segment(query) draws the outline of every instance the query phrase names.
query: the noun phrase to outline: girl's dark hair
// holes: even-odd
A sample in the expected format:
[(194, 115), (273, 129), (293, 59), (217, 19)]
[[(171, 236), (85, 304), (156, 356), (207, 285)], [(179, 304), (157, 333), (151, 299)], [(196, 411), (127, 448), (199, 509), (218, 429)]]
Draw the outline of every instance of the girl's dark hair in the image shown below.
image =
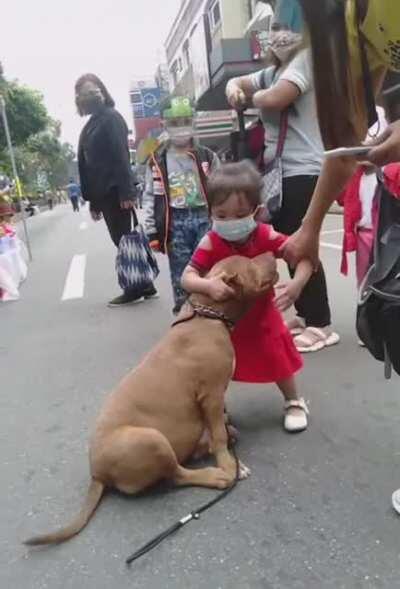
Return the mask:
[[(302, 7), (305, 21), (307, 26), (312, 48), (314, 71), (314, 76), (319, 122), (322, 136), (326, 149), (354, 145), (364, 138), (366, 131), (366, 112), (365, 105), (356, 104), (350, 69), (350, 58), (346, 22), (346, 0), (299, 0)], [(368, 4), (363, 0), (357, 0), (362, 10)]]
[[(115, 103), (103, 82), (101, 81), (99, 77), (92, 73), (88, 73), (80, 77), (77, 81), (75, 85), (75, 94), (79, 93), (83, 85), (87, 82), (91, 82), (97, 86), (100, 90), (105, 100), (105, 105), (112, 108), (115, 107)], [(84, 113), (79, 112), (80, 115)], [(79, 106), (77, 110), (79, 111)]]
[(207, 181), (208, 193), (208, 203), (211, 210), (214, 207), (223, 204), (233, 193), (244, 192), (249, 203), (255, 208), (261, 204), (262, 200), (262, 191), (263, 185), (261, 176), (254, 166), (250, 161), (246, 160), (238, 163), (234, 163), (224, 164), (211, 174)]

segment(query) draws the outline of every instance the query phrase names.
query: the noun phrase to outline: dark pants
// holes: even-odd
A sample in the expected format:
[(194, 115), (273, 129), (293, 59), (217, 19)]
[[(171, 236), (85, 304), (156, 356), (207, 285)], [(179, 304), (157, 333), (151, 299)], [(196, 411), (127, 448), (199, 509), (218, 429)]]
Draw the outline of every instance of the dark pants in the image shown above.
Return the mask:
[(121, 209), (120, 202), (116, 194), (111, 194), (91, 207), (95, 210), (102, 213), (111, 238), (116, 247), (118, 248), (122, 236), (130, 233), (132, 229), (132, 211)]
[[(118, 248), (122, 236), (131, 233), (136, 218), (136, 214), (134, 210), (121, 209), (120, 202), (116, 194), (112, 193), (100, 201), (91, 205), (91, 209), (102, 213), (111, 238), (116, 247)], [(148, 288), (151, 290), (152, 286)]]
[(79, 201), (78, 197), (71, 197), (71, 202), (73, 209), (74, 212), (79, 212)]
[[(273, 224), (274, 228), (283, 234), (290, 235), (296, 232), (300, 227), (309, 206), (318, 178), (317, 176), (297, 176), (283, 179), (283, 205), (278, 217)], [(323, 328), (331, 324), (331, 313), (329, 305), (325, 273), (321, 264), (319, 269), (311, 278), (295, 305), (298, 316), (304, 319), (307, 326)], [(291, 277), (294, 273), (290, 268)]]

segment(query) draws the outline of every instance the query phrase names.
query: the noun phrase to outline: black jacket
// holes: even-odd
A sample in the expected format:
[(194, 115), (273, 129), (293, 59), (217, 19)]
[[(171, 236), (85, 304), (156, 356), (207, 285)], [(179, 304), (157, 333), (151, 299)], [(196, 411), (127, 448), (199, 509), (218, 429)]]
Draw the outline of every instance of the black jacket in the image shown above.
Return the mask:
[(85, 200), (90, 201), (95, 204), (111, 194), (117, 194), (120, 201), (135, 200), (135, 190), (133, 182), (128, 145), (128, 128), (123, 118), (114, 108), (104, 107), (98, 114), (92, 115), (80, 134), (78, 153), (78, 161), (82, 194)]

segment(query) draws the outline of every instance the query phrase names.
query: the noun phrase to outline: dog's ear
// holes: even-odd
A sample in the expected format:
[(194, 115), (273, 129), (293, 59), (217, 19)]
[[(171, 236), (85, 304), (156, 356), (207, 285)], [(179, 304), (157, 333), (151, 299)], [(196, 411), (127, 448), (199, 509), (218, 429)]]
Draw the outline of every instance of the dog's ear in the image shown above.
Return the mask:
[(224, 282), (234, 290), (236, 294), (235, 298), (241, 298), (243, 294), (244, 288), (243, 281), (241, 277), (237, 272), (233, 272), (229, 273), (225, 272), (222, 278)]

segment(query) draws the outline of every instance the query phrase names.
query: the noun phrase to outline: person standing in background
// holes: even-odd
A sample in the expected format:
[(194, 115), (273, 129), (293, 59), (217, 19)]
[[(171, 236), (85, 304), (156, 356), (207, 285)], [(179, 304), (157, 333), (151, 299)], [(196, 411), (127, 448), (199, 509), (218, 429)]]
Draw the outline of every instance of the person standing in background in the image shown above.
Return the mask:
[[(289, 29), (271, 33), (269, 48), (274, 64), (253, 74), (232, 79), (227, 83), (226, 92), (228, 101), (235, 110), (250, 105), (260, 109), (261, 117), (265, 127), (265, 162), (267, 166), (275, 158), (282, 131), (282, 121), (287, 118), (287, 131), (282, 150), (282, 206), (271, 221), (275, 230), (286, 235), (292, 235), (300, 228), (309, 205), (322, 168), (323, 150), (315, 104), (310, 52), (302, 47), (302, 37)], [(340, 343), (340, 337), (333, 329), (324, 267), (320, 264), (295, 304), (297, 317), (287, 324), (294, 337), (297, 349), (303, 353), (313, 353)]]
[[(91, 117), (81, 132), (78, 151), (78, 160), (82, 194), (84, 199), (90, 203), (90, 212), (94, 221), (100, 221), (103, 217), (113, 242), (117, 248), (122, 237), (130, 233), (136, 217), (134, 206), (136, 193), (133, 183), (128, 144), (128, 128), (124, 119), (116, 110), (114, 101), (102, 81), (95, 74), (87, 74), (78, 79), (75, 89), (78, 114)], [(126, 291), (109, 302), (109, 307), (118, 307), (142, 301), (157, 296), (156, 288), (152, 285), (143, 292)]]
[(79, 202), (81, 195), (81, 191), (79, 185), (71, 178), (69, 183), (67, 186), (67, 190), (69, 198), (71, 202), (72, 206), (74, 212), (79, 212)]
[(151, 156), (146, 176), (146, 184), (144, 196), (145, 227), (152, 249), (168, 254), (174, 301), (173, 313), (178, 314), (188, 295), (181, 286), (182, 275), (198, 244), (210, 227), (206, 181), (207, 175), (218, 167), (219, 163), (217, 155), (206, 147), (197, 145), (194, 140), (194, 112), (187, 98), (178, 97), (171, 100), (171, 107), (165, 110), (163, 114), (165, 128), (169, 136), (168, 142), (162, 146)]

